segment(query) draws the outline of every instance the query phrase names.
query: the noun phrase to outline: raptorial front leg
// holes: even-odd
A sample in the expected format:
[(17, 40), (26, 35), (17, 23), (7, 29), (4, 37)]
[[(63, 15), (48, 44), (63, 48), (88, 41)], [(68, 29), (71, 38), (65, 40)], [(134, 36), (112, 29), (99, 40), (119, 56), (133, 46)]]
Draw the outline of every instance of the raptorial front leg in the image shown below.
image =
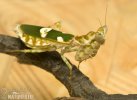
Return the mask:
[(70, 46), (72, 45), (68, 46), (64, 48), (61, 49), (61, 54), (63, 55), (65, 53), (74, 52), (78, 50), (79, 48), (79, 46)]

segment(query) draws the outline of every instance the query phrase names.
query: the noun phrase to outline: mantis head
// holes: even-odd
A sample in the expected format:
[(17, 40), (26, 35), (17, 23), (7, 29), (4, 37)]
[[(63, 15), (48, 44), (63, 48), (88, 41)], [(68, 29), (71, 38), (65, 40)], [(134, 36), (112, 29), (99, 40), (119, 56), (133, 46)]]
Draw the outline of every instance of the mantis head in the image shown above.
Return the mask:
[(107, 26), (105, 25), (100, 27), (99, 27), (97, 31), (95, 36), (95, 40), (101, 44), (103, 44), (105, 40), (105, 36), (107, 32)]

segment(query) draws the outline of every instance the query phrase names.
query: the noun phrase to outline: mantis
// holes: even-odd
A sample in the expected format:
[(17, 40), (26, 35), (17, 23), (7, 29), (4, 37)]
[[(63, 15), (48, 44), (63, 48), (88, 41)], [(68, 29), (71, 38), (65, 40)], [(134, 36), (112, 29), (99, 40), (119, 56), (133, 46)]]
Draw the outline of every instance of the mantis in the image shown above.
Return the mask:
[[(105, 24), (103, 27), (102, 25), (98, 28), (96, 32), (92, 31), (91, 31), (84, 35), (80, 36), (75, 36), (72, 34), (65, 33), (60, 31), (61, 25), (61, 23), (60, 22), (56, 22), (54, 25), (47, 27), (40, 26), (34, 25), (23, 24), (17, 25), (15, 31), (21, 40), (26, 46), (30, 48), (30, 49), (19, 50), (15, 50), (12, 52), (16, 52), (33, 53), (39, 53), (49, 51), (58, 51), (60, 54), (62, 59), (66, 64), (70, 70), (70, 76), (72, 73), (72, 67), (64, 55), (65, 53), (72, 52), (76, 52), (75, 59), (75, 60), (79, 62), (79, 64), (83, 61), (90, 58), (94, 57), (97, 53), (100, 47), (105, 41), (105, 36), (107, 32), (106, 17), (105, 18)], [(107, 8), (106, 11), (107, 13)]]

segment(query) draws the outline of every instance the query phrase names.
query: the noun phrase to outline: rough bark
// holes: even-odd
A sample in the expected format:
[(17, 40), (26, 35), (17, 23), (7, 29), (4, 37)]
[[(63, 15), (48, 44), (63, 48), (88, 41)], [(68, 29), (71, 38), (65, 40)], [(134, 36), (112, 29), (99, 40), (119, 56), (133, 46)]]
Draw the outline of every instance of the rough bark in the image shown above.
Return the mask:
[[(87, 77), (79, 70), (72, 64), (73, 65), (72, 76), (73, 77), (69, 78), (69, 70), (68, 68), (62, 60), (58, 52), (54, 51), (55, 52), (34, 53), (16, 53), (10, 52), (12, 53), (5, 52), (7, 51), (18, 50), (27, 48), (20, 40), (20, 39), (13, 37), (2, 35), (0, 35), (0, 53), (4, 53), (9, 55), (17, 57), (19, 63), (26, 64), (36, 65), (36, 66), (41, 68), (49, 72), (55, 76), (57, 80), (59, 80), (67, 89), (71, 97), (80, 97), (81, 99), (82, 100), (137, 100), (137, 94), (121, 95), (123, 94), (108, 94), (101, 90), (96, 87), (95, 86), (89, 79), (88, 77)], [(64, 97), (62, 98), (58, 98), (55, 100), (79, 100), (77, 99), (73, 99)]]

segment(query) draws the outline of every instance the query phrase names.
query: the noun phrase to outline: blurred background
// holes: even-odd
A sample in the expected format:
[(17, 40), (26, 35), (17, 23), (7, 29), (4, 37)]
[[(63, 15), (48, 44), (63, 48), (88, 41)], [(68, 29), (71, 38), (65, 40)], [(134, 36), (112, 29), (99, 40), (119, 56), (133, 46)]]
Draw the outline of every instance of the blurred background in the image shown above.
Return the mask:
[[(104, 45), (100, 48), (98, 53), (93, 59), (89, 59), (81, 63), (80, 69), (85, 75), (89, 77), (92, 82), (99, 88), (104, 91), (111, 94), (116, 93), (127, 94), (131, 94), (137, 93), (137, 31), (137, 0), (108, 0), (108, 7), (107, 20), (108, 32), (106, 36), (106, 41)], [(18, 36), (13, 31), (16, 25), (22, 23), (38, 25), (45, 26), (51, 25), (56, 22), (60, 20), (62, 21), (62, 31), (63, 31), (77, 35), (81, 35), (85, 34), (90, 31), (96, 31), (100, 25), (98, 17), (103, 25), (105, 21), (106, 0), (0, 0), (0, 34), (8, 35), (16, 37)], [(56, 97), (69, 96), (67, 89), (57, 80), (56, 80), (54, 76), (47, 72), (34, 66), (22, 64), (18, 63), (16, 58), (4, 54), (0, 54), (0, 88), (13, 89), (30, 89), (35, 98), (33, 100), (50, 100)], [(65, 55), (76, 65), (78, 65), (74, 58), (75, 53)]]

